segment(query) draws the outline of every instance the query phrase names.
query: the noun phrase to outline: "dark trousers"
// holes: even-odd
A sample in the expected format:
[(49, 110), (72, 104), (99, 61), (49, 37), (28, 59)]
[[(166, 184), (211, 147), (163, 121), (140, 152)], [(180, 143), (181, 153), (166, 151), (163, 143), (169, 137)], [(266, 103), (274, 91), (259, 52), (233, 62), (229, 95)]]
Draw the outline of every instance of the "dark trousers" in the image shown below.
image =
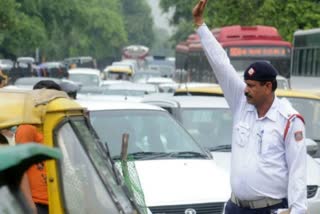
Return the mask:
[(36, 203), (35, 206), (36, 204), (37, 212), (39, 214), (48, 214), (49, 213), (48, 206), (48, 205)]
[(281, 203), (271, 206), (264, 208), (254, 209), (246, 208), (242, 208), (233, 203), (231, 200), (228, 201), (225, 208), (225, 214), (272, 214), (272, 211), (276, 211), (277, 209), (284, 208), (288, 208), (288, 204), (286, 199), (284, 199)]

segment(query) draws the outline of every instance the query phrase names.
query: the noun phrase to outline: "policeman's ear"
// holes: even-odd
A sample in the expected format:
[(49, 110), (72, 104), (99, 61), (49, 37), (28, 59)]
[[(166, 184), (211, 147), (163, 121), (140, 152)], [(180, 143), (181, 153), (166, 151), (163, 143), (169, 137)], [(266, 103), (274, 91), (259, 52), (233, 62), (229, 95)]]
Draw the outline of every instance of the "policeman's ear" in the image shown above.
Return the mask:
[(272, 92), (273, 90), (273, 85), (271, 81), (264, 81), (260, 82), (263, 87), (264, 85), (265, 90), (268, 92)]
[(271, 92), (272, 90), (272, 82), (270, 81), (266, 81), (265, 85), (267, 89), (267, 90)]

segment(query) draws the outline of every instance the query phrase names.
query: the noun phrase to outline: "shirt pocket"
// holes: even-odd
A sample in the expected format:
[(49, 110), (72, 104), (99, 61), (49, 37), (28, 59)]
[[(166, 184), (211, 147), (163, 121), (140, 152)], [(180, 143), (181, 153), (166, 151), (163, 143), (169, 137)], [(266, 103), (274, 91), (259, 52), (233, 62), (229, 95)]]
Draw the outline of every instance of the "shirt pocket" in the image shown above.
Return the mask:
[(281, 137), (278, 132), (274, 129), (270, 129), (272, 130), (266, 130), (263, 135), (261, 145), (261, 155), (264, 156), (269, 156), (270, 154), (274, 154), (282, 151), (283, 150), (283, 146), (281, 142)]
[(248, 124), (243, 122), (239, 122), (235, 127), (235, 133), (236, 141), (235, 139), (236, 144), (240, 146), (240, 147), (244, 147), (247, 143), (249, 140), (250, 128)]

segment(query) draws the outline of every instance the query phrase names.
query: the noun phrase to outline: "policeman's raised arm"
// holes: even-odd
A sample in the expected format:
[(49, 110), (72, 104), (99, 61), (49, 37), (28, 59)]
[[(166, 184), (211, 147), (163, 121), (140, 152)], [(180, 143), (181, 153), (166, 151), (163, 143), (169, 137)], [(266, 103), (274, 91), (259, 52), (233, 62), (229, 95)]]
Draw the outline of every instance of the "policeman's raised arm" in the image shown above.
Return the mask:
[(215, 38), (204, 22), (204, 12), (207, 4), (207, 0), (199, 0), (199, 1), (192, 10), (193, 20), (203, 48), (211, 67), (224, 93), (226, 99), (232, 111), (235, 112), (241, 101), (241, 98), (243, 98), (245, 85), (244, 81), (240, 79), (239, 75), (237, 73), (234, 68), (231, 64), (229, 59), (226, 53), (220, 44)]

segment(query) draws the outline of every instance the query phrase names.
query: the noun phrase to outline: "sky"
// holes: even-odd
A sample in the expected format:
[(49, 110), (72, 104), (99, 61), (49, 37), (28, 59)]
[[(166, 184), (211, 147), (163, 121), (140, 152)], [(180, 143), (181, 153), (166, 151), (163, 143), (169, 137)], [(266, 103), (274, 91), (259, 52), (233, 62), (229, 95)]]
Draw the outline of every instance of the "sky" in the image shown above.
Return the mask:
[(161, 28), (167, 29), (170, 35), (174, 32), (173, 31), (174, 28), (169, 25), (170, 14), (163, 14), (159, 5), (160, 0), (147, 0), (147, 1), (151, 8), (152, 12), (152, 14), (154, 21), (156, 27)]

